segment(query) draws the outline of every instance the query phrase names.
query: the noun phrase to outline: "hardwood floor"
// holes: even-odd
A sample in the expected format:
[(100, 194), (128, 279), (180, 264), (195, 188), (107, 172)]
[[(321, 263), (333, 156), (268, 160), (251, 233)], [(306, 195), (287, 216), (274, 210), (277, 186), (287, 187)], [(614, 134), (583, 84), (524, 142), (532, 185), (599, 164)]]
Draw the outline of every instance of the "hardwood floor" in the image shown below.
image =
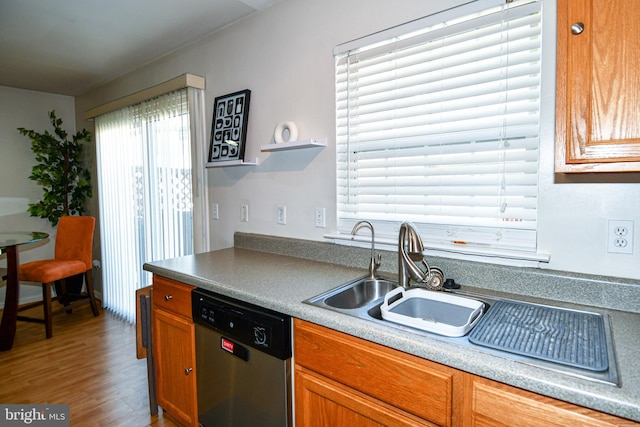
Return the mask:
[[(52, 339), (45, 339), (44, 325), (32, 323), (18, 322), (16, 338), (12, 351), (0, 352), (0, 403), (70, 404), (70, 426), (110, 426), (137, 427), (149, 426), (176, 427), (175, 423), (161, 413), (156, 416), (150, 416), (147, 383), (146, 359), (136, 360), (135, 327), (121, 320), (107, 310), (101, 310), (100, 316), (93, 317), (89, 304), (76, 308), (70, 316), (63, 312), (54, 315)], [(23, 312), (34, 317), (42, 317), (42, 306)]]

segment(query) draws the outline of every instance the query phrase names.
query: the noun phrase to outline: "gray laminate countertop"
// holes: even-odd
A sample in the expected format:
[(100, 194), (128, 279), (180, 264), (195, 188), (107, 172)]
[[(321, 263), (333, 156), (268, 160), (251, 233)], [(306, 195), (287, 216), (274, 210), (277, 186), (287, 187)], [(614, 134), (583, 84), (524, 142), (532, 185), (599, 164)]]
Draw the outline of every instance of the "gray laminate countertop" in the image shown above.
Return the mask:
[(478, 348), (458, 345), (423, 335), (399, 330), (306, 304), (302, 301), (366, 274), (364, 269), (235, 247), (206, 253), (144, 264), (147, 271), (261, 306), (461, 370), (572, 403), (640, 422), (640, 321), (640, 314), (603, 308), (593, 310), (610, 316), (621, 383), (619, 387), (561, 374), (487, 353)]

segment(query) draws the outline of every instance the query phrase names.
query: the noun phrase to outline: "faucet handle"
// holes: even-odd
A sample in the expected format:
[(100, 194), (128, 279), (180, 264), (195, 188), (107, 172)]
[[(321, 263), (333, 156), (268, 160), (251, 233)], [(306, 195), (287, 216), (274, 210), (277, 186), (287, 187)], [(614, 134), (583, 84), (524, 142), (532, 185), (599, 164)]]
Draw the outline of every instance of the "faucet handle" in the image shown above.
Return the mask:
[(381, 265), (381, 254), (378, 253), (374, 258), (373, 256), (370, 260), (369, 271), (369, 278), (375, 280), (377, 277), (377, 271)]

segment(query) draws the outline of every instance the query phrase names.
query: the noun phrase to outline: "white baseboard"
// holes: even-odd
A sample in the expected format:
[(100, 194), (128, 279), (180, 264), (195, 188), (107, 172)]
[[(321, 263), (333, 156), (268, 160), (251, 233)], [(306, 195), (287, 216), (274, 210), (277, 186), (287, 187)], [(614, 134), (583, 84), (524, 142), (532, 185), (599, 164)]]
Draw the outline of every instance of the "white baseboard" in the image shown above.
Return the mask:
[[(42, 300), (41, 293), (42, 292), (38, 292), (38, 294), (22, 296), (20, 296), (19, 301), (19, 305), (21, 305), (40, 301)], [(1, 286), (0, 289), (1, 294), (0, 295), (0, 308), (4, 307), (5, 299), (5, 292), (6, 286)], [(96, 299), (102, 301), (102, 292), (94, 292)], [(51, 294), (55, 296), (55, 291)]]

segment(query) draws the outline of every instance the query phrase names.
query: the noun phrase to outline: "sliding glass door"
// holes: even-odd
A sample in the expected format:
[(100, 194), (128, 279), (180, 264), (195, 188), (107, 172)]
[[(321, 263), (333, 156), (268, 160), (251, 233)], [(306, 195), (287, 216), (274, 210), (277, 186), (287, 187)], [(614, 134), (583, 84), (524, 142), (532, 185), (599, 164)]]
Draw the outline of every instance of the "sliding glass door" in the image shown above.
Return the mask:
[(141, 268), (146, 262), (192, 254), (197, 250), (194, 243), (194, 205), (194, 181), (193, 171), (192, 126), (187, 89), (183, 89), (96, 117), (96, 129), (102, 260), (103, 300), (104, 306), (132, 322), (135, 320), (135, 290), (151, 284), (150, 274)]

